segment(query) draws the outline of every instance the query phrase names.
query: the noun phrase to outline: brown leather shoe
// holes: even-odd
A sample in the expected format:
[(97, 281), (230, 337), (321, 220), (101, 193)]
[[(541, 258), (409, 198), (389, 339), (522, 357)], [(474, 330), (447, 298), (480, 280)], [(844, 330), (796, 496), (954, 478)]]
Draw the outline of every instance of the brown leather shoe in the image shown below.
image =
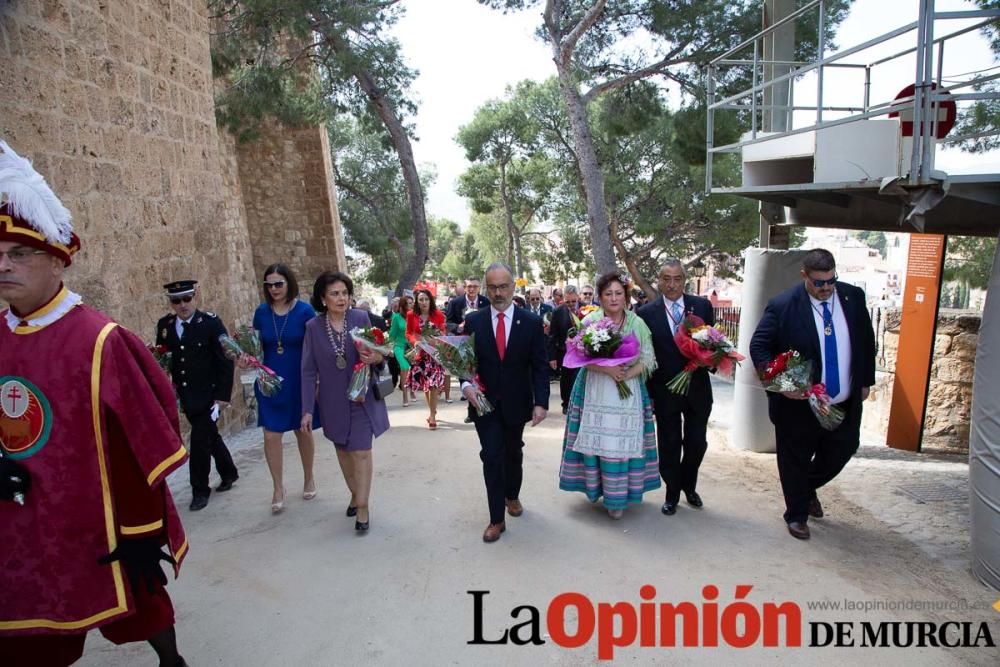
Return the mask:
[(787, 524), (788, 532), (797, 539), (804, 540), (808, 540), (810, 537), (810, 532), (806, 522), (790, 522)]
[(505, 522), (501, 522), (497, 525), (492, 523), (488, 525), (483, 534), (483, 542), (490, 543), (499, 540), (501, 535), (505, 530)]
[(821, 504), (817, 497), (814, 496), (809, 502), (807, 511), (809, 516), (816, 518), (821, 518), (825, 515)]
[(509, 515), (513, 517), (520, 517), (523, 513), (523, 507), (521, 503), (518, 499), (505, 499), (506, 508)]

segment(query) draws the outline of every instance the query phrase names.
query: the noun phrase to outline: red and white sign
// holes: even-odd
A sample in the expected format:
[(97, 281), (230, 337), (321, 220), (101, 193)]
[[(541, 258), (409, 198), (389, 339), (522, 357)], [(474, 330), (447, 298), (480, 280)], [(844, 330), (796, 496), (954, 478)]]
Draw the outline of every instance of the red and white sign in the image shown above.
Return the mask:
[[(937, 115), (936, 134), (937, 139), (943, 139), (955, 125), (957, 116), (957, 105), (953, 99), (947, 99), (934, 102), (932, 109)], [(913, 121), (914, 111), (912, 104), (913, 100), (909, 100), (911, 106), (887, 114), (889, 118), (900, 117), (901, 136), (914, 136), (914, 125)], [(906, 87), (897, 94), (895, 100), (914, 97), (916, 87), (912, 84)], [(936, 84), (931, 83), (932, 90), (937, 88)], [(950, 97), (950, 93), (944, 91), (943, 95)], [(918, 128), (917, 134), (922, 134), (922, 130)]]

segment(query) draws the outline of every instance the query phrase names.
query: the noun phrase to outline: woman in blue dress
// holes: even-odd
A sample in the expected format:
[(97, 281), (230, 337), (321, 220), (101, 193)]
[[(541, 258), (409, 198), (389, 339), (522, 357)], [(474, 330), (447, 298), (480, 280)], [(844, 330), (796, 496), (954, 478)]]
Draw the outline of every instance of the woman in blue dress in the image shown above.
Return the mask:
[[(301, 364), (306, 323), (316, 316), (315, 310), (307, 303), (298, 299), (299, 289), (294, 273), (284, 264), (276, 263), (267, 267), (264, 272), (263, 292), (265, 301), (255, 310), (253, 326), (259, 333), (264, 353), (263, 363), (283, 378), (280, 391), (272, 397), (264, 396), (255, 384), (255, 390), (258, 408), (258, 425), (264, 429), (264, 449), (266, 461), (273, 480), (272, 512), (276, 514), (284, 510), (285, 494), (283, 479), (283, 462), (282, 439), (285, 432), (294, 431), (304, 471), (303, 498), (309, 501), (316, 496), (313, 468), (315, 446), (311, 430), (301, 429)], [(318, 427), (318, 417), (312, 425)]]

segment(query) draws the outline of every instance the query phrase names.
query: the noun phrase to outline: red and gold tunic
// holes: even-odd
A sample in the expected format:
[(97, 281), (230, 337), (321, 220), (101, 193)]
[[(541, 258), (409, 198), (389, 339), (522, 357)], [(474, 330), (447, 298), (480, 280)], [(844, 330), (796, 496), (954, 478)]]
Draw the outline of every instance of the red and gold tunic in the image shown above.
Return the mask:
[(80, 633), (123, 617), (134, 611), (131, 590), (120, 562), (102, 566), (97, 560), (112, 551), (121, 540), (159, 536), (177, 561), (175, 575), (188, 547), (165, 477), (187, 459), (180, 435), (176, 406), (170, 382), (139, 338), (64, 289), (46, 306), (20, 320), (8, 311), (0, 311), (0, 446), (3, 456), (16, 460), (30, 471), (32, 485), (23, 505), (0, 501), (0, 634)]

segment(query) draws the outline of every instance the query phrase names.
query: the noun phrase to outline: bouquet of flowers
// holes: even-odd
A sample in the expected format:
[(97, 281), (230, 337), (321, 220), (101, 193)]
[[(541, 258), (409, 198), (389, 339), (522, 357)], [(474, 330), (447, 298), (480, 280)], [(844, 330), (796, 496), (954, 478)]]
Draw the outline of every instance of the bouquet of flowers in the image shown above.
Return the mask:
[(414, 346), (404, 355), (409, 362), (413, 363), (419, 359), (422, 349), (419, 343), (426, 338), (440, 336), (442, 332), (429, 320), (421, 323), (421, 328), (414, 342)]
[(236, 330), (240, 339), (223, 334), (219, 336), (219, 342), (226, 357), (233, 360), (243, 359), (243, 361), (256, 371), (256, 382), (262, 394), (269, 397), (277, 394), (281, 390), (282, 378), (269, 368), (259, 361), (259, 357), (249, 350), (260, 352), (260, 341), (256, 331), (252, 330), (252, 335), (247, 334), (244, 327)]
[[(384, 333), (376, 327), (355, 327), (348, 332), (357, 349), (367, 349), (385, 356), (392, 354), (392, 347), (387, 341)], [(349, 400), (356, 402), (364, 402), (372, 377), (370, 365), (358, 360), (352, 370), (352, 376), (349, 382), (347, 394)]]
[(258, 331), (249, 326), (243, 325), (236, 328), (233, 338), (246, 353), (258, 359), (262, 359), (264, 355), (262, 345)]
[(579, 310), (577, 314), (578, 319), (581, 320), (591, 313), (597, 311), (599, 308), (599, 306), (593, 305), (588, 305), (582, 306)]
[(371, 379), (371, 369), (369, 365), (359, 360), (354, 365), (352, 371), (352, 375), (348, 385), (347, 396), (349, 400), (354, 402), (363, 403), (367, 394)]
[(543, 333), (548, 336), (551, 325), (553, 311), (549, 311), (542, 316), (543, 324)]
[[(640, 355), (640, 342), (634, 334), (623, 336), (611, 319), (606, 317), (586, 325), (572, 338), (567, 339), (567, 347), (562, 366), (569, 368), (578, 368), (591, 364), (603, 366), (614, 366), (633, 363)], [(623, 382), (616, 382), (620, 399), (629, 398), (632, 394), (630, 388)]]
[(442, 336), (439, 331), (437, 335), (422, 336), (417, 343), (421, 350), (430, 355), (436, 362), (442, 366), (447, 374), (456, 376), (461, 380), (470, 381), (476, 389), (476, 395), (472, 402), (480, 416), (493, 412), (493, 407), (485, 396), (485, 388), (476, 371), (477, 365), (477, 359), (475, 349), (475, 336)]
[(667, 385), (668, 389), (680, 395), (687, 395), (692, 375), (700, 367), (719, 370), (723, 375), (730, 375), (734, 369), (745, 357), (737, 352), (735, 347), (723, 332), (713, 326), (706, 325), (704, 321), (696, 315), (688, 314), (678, 327), (674, 340), (680, 352), (688, 361), (683, 368)]
[(165, 345), (148, 344), (147, 348), (162, 369), (169, 375), (170, 375), (172, 367), (172, 354)]
[(790, 350), (780, 354), (766, 365), (761, 375), (761, 383), (767, 391), (778, 392), (799, 392), (808, 399), (811, 408), (822, 428), (832, 430), (841, 424), (846, 414), (842, 409), (830, 404), (831, 398), (828, 394), (825, 385), (821, 383), (812, 384), (812, 364), (810, 360), (804, 360), (798, 351)]
[(393, 348), (391, 343), (386, 337), (385, 332), (376, 327), (356, 327), (348, 331), (356, 347), (360, 350), (363, 348), (387, 356), (393, 354)]

